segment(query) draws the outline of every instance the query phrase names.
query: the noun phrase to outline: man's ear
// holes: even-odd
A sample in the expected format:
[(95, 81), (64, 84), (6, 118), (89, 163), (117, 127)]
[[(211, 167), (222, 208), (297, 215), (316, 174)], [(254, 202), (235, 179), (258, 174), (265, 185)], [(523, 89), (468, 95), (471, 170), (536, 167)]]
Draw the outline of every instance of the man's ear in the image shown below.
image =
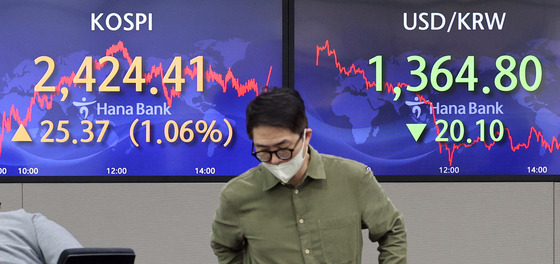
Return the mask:
[(304, 143), (309, 144), (310, 140), (312, 136), (312, 129), (310, 128), (306, 128), (305, 133), (305, 140), (306, 142)]

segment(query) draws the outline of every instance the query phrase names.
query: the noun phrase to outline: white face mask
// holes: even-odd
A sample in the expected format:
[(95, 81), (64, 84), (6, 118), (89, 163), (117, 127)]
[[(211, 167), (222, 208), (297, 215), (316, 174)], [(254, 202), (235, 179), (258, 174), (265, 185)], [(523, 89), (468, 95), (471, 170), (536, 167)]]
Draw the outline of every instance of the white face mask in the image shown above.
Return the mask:
[[(304, 151), (305, 145), (305, 131), (304, 131), (302, 147), (300, 152), (295, 155), (290, 161), (276, 165), (266, 163), (262, 161), (262, 165), (268, 170), (277, 178), (284, 183), (288, 183), (291, 178), (299, 171), (303, 164), (305, 159), (306, 151)], [(303, 151), (304, 155), (301, 155)]]

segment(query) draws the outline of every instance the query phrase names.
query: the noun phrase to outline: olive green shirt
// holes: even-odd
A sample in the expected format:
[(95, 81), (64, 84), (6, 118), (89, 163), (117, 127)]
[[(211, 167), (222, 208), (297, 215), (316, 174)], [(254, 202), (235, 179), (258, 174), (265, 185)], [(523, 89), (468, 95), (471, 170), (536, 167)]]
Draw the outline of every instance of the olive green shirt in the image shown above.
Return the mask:
[(370, 240), (379, 244), (379, 263), (388, 264), (406, 264), (406, 233), (402, 215), (394, 206), (372, 174), (365, 165), (351, 160), (319, 153), (310, 147), (310, 160), (305, 178), (302, 184), (296, 187), (283, 184), (261, 165), (251, 169), (227, 183), (222, 190), (219, 204), (212, 227), (211, 245), (221, 264), (229, 263), (258, 264), (336, 263), (355, 264), (361, 263), (363, 239), (361, 229), (368, 228)]

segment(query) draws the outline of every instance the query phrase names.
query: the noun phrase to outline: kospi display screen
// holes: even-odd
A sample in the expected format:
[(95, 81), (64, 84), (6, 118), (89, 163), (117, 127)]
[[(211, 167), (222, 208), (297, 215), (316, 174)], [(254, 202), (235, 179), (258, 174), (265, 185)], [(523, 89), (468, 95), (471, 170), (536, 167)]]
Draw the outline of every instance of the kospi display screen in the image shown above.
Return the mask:
[(320, 152), (334, 154), (357, 160), (369, 165), (376, 175), (388, 180), (528, 180), (556, 180), (560, 172), (560, 103), (560, 15), (560, 4), (556, 1), (339, 1), (295, 0), (295, 87), (306, 100), (313, 136), (311, 142)]
[(36, 176), (62, 176), (66, 177), (111, 176), (128, 177), (163, 176), (172, 181), (174, 177), (207, 176), (232, 176), (240, 174), (256, 163), (250, 156), (250, 141), (245, 134), (245, 106), (266, 86), (282, 86), (282, 0), (266, 1), (248, 0), (234, 1), (214, 0), (194, 1), (18, 1), (0, 2), (0, 112), (2, 116), (0, 139), (0, 181), (17, 181)]

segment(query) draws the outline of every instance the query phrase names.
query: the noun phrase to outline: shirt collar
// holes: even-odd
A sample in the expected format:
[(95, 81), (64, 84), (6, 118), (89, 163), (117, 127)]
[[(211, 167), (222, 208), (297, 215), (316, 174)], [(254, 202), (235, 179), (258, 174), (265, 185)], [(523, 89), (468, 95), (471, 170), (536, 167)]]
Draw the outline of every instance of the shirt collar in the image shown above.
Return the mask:
[[(304, 175), (304, 180), (309, 176), (310, 178), (315, 179), (326, 179), (326, 176), (321, 156), (310, 144), (309, 149), (310, 159), (307, 170), (305, 177)], [(280, 180), (278, 179), (263, 166), (259, 165), (258, 167), (261, 172), (263, 181), (263, 191), (269, 190), (278, 184), (282, 184)]]

